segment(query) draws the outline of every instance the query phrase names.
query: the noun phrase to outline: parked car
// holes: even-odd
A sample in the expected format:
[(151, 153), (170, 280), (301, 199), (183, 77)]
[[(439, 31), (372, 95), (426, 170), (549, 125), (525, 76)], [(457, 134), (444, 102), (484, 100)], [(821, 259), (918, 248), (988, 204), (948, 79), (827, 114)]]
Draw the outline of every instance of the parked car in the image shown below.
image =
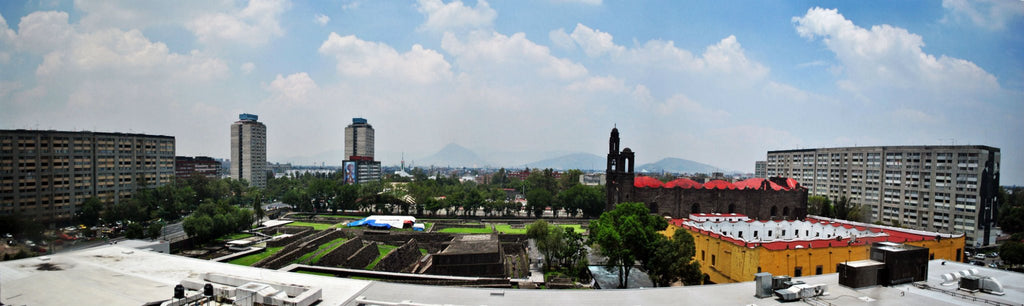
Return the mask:
[(998, 265), (995, 263), (991, 263), (987, 265), (989, 266), (987, 267), (994, 268), (998, 268)]
[(988, 254), (989, 259), (990, 258), (994, 258), (998, 257), (998, 253), (996, 252), (992, 252)]
[(976, 259), (984, 260), (987, 257), (983, 254), (980, 253), (976, 255), (973, 257)]
[(970, 263), (973, 265), (981, 266), (985, 266), (985, 263), (982, 261), (976, 260), (972, 260)]

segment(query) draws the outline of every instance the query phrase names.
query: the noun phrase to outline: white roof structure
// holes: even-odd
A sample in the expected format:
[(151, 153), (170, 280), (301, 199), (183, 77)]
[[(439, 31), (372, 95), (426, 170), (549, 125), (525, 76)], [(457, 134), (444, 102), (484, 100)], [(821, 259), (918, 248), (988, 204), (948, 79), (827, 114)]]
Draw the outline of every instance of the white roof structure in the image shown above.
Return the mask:
[[(14, 305), (138, 305), (170, 299), (176, 285), (210, 273), (244, 279), (263, 284), (285, 284), (321, 290), (320, 305), (395, 304), (416, 305), (706, 305), (796, 305), (771, 298), (754, 298), (755, 284), (751, 282), (683, 287), (612, 290), (543, 290), (443, 287), (392, 283), (320, 276), (249, 267), (132, 249), (116, 245), (105, 245), (94, 248), (42, 257), (0, 262), (0, 303)], [(1024, 274), (957, 263), (934, 260), (929, 263), (928, 290), (908, 284), (891, 287), (872, 287), (856, 290), (838, 285), (838, 274), (827, 274), (795, 278), (811, 285), (828, 284), (829, 296), (820, 297), (816, 304), (849, 305), (898, 305), (902, 306), (985, 305), (985, 300), (1014, 304), (1024, 301)], [(960, 291), (966, 298), (950, 295), (950, 291), (956, 292), (955, 286), (944, 285), (943, 275), (973, 268), (978, 269), (977, 274), (996, 278), (1007, 287), (1004, 296)]]

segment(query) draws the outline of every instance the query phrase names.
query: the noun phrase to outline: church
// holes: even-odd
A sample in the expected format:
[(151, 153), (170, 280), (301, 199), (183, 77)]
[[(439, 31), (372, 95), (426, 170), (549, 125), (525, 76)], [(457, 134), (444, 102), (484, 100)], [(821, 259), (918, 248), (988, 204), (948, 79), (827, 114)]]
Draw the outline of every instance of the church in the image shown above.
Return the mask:
[(647, 176), (637, 176), (634, 171), (635, 153), (628, 147), (620, 150), (619, 130), (613, 127), (609, 141), (609, 152), (607, 157), (606, 180), (607, 210), (613, 209), (616, 204), (624, 202), (643, 202), (653, 213), (672, 218), (687, 218), (690, 214), (703, 213), (733, 213), (742, 214), (757, 220), (801, 220), (806, 217), (808, 190), (792, 178), (773, 177), (769, 179), (753, 178), (736, 182), (713, 180), (702, 184), (686, 178), (681, 178), (664, 183), (655, 178)]

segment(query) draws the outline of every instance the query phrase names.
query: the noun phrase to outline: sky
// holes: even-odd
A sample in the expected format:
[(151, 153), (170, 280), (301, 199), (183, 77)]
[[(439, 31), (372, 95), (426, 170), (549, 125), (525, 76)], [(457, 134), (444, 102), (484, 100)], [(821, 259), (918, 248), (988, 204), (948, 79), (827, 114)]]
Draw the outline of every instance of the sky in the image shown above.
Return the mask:
[(232, 1), (0, 1), (0, 129), (44, 129), (142, 133), (175, 136), (177, 155), (229, 156), (230, 126), (242, 112), (258, 114), (267, 127), (268, 161), (339, 164), (343, 156), (343, 130), (353, 117), (365, 117), (376, 129), (376, 156), (387, 166), (423, 158), (454, 142), (506, 167), (576, 152), (606, 155), (610, 128), (619, 127), (623, 146), (636, 151), (638, 164), (675, 156), (747, 173), (771, 150), (846, 146), (972, 144), (1000, 147), (1002, 185), (1024, 185), (1024, 71), (1024, 1), (608, 1), (596, 0), (454, 1), (309, 1), (270, 0)]

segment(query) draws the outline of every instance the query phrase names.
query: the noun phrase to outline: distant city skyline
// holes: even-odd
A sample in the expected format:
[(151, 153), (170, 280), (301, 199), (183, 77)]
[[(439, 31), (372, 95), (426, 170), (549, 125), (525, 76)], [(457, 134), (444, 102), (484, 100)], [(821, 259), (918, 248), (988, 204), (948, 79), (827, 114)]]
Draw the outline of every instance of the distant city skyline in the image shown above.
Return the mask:
[(267, 161), (288, 162), (304, 159), (331, 163), (345, 158), (342, 133), (353, 117), (368, 118), (375, 128), (375, 158), (387, 165), (414, 162), (454, 143), (470, 148), (486, 160), (510, 166), (578, 152), (603, 155), (609, 130), (617, 124), (625, 146), (636, 150), (638, 165), (674, 156), (751, 174), (769, 150), (888, 145), (987, 145), (1002, 149), (1002, 185), (1024, 185), (1024, 102), (1024, 1), (781, 2), (771, 3), (728, 1), (684, 2), (580, 1), (357, 1), (321, 2), (256, 0), (157, 2), (117, 1), (2, 1), (0, 9), (0, 128), (138, 133), (175, 136), (177, 155), (228, 158), (230, 137), (225, 128), (241, 113), (255, 113), (268, 125)]

